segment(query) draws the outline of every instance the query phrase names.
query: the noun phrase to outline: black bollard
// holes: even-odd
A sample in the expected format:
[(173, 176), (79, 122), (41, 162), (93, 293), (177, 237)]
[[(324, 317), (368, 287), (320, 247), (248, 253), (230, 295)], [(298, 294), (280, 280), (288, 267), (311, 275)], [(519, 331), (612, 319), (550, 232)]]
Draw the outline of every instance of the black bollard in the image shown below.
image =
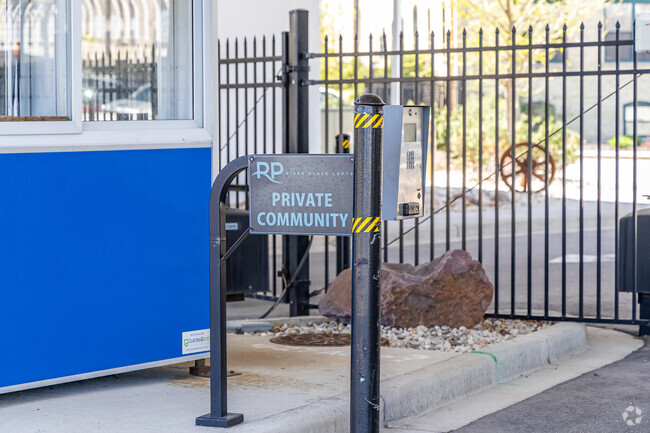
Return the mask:
[(380, 425), (380, 257), (382, 190), (383, 107), (385, 105), (381, 98), (373, 94), (366, 94), (355, 100), (355, 149), (354, 190), (353, 250), (352, 306), (351, 385), (350, 405), (351, 433), (378, 433)]
[[(336, 275), (339, 275), (342, 271), (351, 267), (351, 240), (349, 236), (341, 236), (336, 238)], [(336, 153), (350, 154), (350, 137), (348, 134), (336, 135)]]

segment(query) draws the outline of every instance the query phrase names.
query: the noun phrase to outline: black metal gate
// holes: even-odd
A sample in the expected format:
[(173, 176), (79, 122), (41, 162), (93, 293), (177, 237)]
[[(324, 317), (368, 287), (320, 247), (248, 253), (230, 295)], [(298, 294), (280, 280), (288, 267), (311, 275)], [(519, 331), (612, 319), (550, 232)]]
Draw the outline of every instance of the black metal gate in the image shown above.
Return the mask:
[[(306, 25), (292, 21), (292, 31), (279, 38), (220, 42), (220, 147), (222, 165), (245, 153), (277, 153), (288, 149), (298, 126), (289, 120), (308, 110), (305, 100), (296, 103), (295, 92), (319, 89), (321, 130), (310, 130), (308, 140), (321, 139), (320, 153), (341, 151), (345, 134), (351, 133), (352, 102), (360, 93), (376, 93), (388, 103), (432, 105), (427, 216), (418, 220), (383, 223), (383, 260), (420, 264), (456, 247), (466, 250), (482, 262), (496, 290), (489, 312), (493, 317), (541, 319), (646, 325), (648, 317), (639, 317), (637, 278), (631, 292), (619, 291), (618, 245), (621, 239), (618, 222), (625, 214), (632, 213), (632, 238), (636, 240), (638, 207), (645, 207), (640, 190), (646, 170), (638, 168), (650, 155), (640, 144), (647, 131), (645, 101), (639, 99), (638, 87), (647, 88), (648, 67), (639, 67), (633, 39), (621, 38), (620, 26), (576, 29), (575, 41), (569, 39), (570, 30), (566, 25), (562, 35), (551, 35), (547, 29), (503, 32), (461, 32), (455, 44), (453, 34), (428, 35), (423, 42), (416, 32), (408, 49), (401, 34), (398, 49), (390, 50), (385, 35), (362, 42), (357, 37), (346, 51), (343, 38), (324, 39), (322, 53), (297, 52), (290, 63), (289, 50), (306, 40)], [(311, 241), (311, 283), (313, 296), (326, 288), (335, 276), (336, 240), (325, 237)], [(292, 276), (288, 271), (278, 274), (282, 239), (274, 236), (271, 241), (273, 291), (268, 297), (277, 298)], [(305, 65), (321, 71), (320, 78), (308, 80)], [(233, 191), (231, 205), (247, 205)], [(637, 276), (636, 241), (632, 253), (633, 271)], [(304, 288), (301, 303), (309, 305)], [(308, 151), (306, 145), (292, 151)]]

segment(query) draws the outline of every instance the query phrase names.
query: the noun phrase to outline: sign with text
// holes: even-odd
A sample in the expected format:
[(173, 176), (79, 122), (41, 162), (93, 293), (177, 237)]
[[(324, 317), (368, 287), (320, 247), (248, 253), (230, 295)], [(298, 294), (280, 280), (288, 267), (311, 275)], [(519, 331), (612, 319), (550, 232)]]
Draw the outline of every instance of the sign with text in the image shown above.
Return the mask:
[(251, 234), (338, 235), (351, 235), (353, 204), (354, 163), (352, 155), (325, 155), (286, 154), (282, 155), (254, 155), (249, 157), (250, 217)]

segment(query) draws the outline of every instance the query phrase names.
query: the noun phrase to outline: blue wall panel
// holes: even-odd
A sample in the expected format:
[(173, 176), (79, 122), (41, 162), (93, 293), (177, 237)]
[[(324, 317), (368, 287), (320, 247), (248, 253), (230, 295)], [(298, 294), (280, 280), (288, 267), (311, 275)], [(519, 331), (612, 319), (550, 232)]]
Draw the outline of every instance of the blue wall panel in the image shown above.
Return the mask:
[(208, 279), (208, 204), (210, 185), (210, 148), (193, 149), (82, 152), (0, 155), (0, 387), (173, 358), (182, 356), (181, 332), (209, 328)]

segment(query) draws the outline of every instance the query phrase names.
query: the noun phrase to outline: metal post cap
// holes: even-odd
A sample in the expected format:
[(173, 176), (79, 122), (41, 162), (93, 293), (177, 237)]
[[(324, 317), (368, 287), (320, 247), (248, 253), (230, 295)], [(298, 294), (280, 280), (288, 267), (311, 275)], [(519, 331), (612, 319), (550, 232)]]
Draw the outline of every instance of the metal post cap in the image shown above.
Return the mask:
[(357, 105), (380, 106), (384, 106), (385, 104), (383, 100), (377, 95), (373, 94), (364, 94), (357, 98), (354, 104)]

